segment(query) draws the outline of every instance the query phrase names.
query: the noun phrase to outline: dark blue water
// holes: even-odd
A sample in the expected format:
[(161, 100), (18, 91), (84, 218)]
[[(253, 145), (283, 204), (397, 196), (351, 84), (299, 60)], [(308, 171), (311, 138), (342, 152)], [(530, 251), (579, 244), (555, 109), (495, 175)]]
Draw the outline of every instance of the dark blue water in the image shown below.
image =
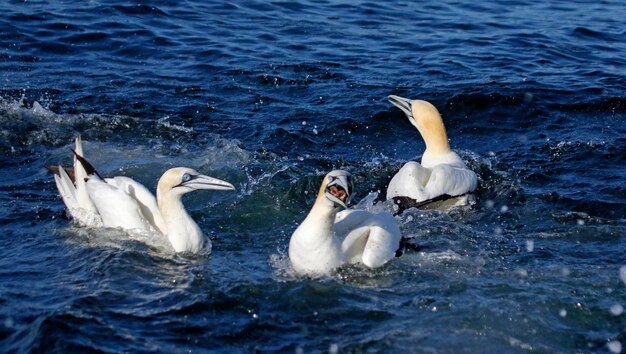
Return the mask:
[[(138, 1), (6, 1), (0, 3), (0, 346), (2, 352), (307, 352), (548, 353), (626, 353), (626, 21), (626, 6), (620, 1), (424, 1)], [(374, 271), (353, 266), (321, 279), (300, 278), (291, 272), (286, 252), (289, 236), (307, 213), (323, 174), (334, 168), (348, 169), (356, 176), (356, 202), (369, 208), (373, 199), (405, 161), (421, 157), (423, 142), (401, 112), (385, 102), (388, 94), (431, 100), (442, 112), (452, 145), (480, 177), (474, 204), (448, 211), (412, 210), (399, 217), (402, 232), (424, 247)], [(174, 255), (161, 243), (131, 238), (115, 230), (91, 230), (71, 225), (45, 164), (71, 163), (68, 146), (77, 134), (84, 136), (86, 154), (102, 174), (131, 176), (153, 189), (159, 175), (170, 166), (185, 165), (236, 184), (237, 192), (196, 193), (185, 200), (189, 210), (213, 241), (212, 254), (193, 257)]]

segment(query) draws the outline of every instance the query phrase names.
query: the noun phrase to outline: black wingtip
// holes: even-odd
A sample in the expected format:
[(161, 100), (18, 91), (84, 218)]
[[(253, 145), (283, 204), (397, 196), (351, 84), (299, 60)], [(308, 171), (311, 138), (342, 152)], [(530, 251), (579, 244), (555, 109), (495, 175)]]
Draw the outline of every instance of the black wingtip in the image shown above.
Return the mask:
[(78, 154), (77, 154), (75, 150), (70, 148), (70, 149), (81, 164), (85, 170), (88, 176), (93, 175), (95, 175), (102, 180), (103, 180), (102, 176), (98, 173), (96, 169), (83, 157)]
[(401, 197), (393, 197), (393, 202), (398, 206), (398, 210), (392, 215), (396, 216), (402, 214), (405, 210), (411, 208), (415, 208), (419, 209), (435, 202), (444, 201), (453, 198), (464, 196), (469, 193), (467, 193), (455, 196), (452, 196), (447, 194), (443, 194), (434, 198), (426, 200), (419, 202), (416, 200), (409, 197), (399, 196)]
[(60, 169), (61, 167), (65, 171), (72, 181), (73, 182), (75, 182), (75, 177), (74, 170), (70, 168), (66, 168), (61, 166), (47, 165), (43, 166), (50, 171), (57, 175), (60, 175)]
[(402, 237), (400, 241), (400, 244), (398, 250), (396, 250), (395, 257), (401, 257), (404, 253), (409, 252), (420, 252), (426, 247), (416, 244), (414, 238), (408, 238)]
[(43, 166), (48, 170), (52, 172), (57, 175), (60, 175), (59, 167), (58, 166), (48, 165)]

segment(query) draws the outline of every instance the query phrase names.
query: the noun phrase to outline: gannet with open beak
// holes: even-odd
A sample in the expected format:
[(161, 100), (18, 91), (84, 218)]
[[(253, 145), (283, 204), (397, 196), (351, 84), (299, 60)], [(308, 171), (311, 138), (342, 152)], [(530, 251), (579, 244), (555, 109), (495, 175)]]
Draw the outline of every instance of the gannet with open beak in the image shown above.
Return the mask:
[[(306, 218), (295, 231), (291, 237), (289, 245), (289, 257), (294, 270), (299, 273), (312, 274), (326, 274), (346, 263), (361, 263), (371, 268), (379, 267), (395, 257), (395, 253), (399, 247), (401, 236), (400, 230), (394, 217), (387, 213), (373, 214), (363, 210), (351, 210), (347, 209), (347, 204), (351, 196), (353, 188), (351, 176), (347, 171), (336, 170), (327, 174), (322, 183), (314, 205)], [(340, 207), (346, 210), (339, 212)]]
[(405, 202), (409, 199), (409, 206), (420, 206), (430, 202), (460, 196), (474, 191), (477, 186), (477, 175), (467, 167), (458, 154), (451, 150), (443, 121), (438, 111), (431, 103), (421, 100), (411, 100), (390, 94), (389, 101), (404, 112), (411, 123), (417, 128), (425, 143), (426, 147), (420, 163), (413, 161), (406, 163), (390, 181), (387, 191), (387, 200), (393, 199), (397, 202)]
[(198, 253), (205, 245), (210, 248), (210, 240), (206, 239), (199, 227), (184, 208), (181, 198), (186, 193), (201, 189), (220, 190), (234, 190), (234, 186), (227, 182), (201, 174), (191, 168), (179, 167), (167, 170), (158, 181), (156, 198), (146, 187), (130, 178), (121, 176), (103, 179), (82, 155), (82, 144), (79, 136), (76, 141), (74, 168), (75, 181), (72, 180), (67, 170), (61, 166), (54, 168), (56, 185), (72, 217), (84, 226), (120, 228), (126, 230), (144, 230), (166, 236), (176, 252)]

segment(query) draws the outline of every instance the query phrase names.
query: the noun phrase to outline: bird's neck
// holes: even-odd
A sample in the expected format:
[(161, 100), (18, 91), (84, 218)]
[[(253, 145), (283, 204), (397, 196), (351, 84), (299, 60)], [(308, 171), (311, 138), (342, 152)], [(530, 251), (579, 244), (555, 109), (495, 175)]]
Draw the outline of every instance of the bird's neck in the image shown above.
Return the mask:
[(322, 194), (323, 195), (319, 195), (314, 205), (302, 224), (311, 229), (314, 229), (318, 232), (311, 233), (310, 236), (312, 237), (327, 238), (334, 237), (333, 227), (338, 208)]
[(186, 210), (181, 199), (181, 195), (175, 195), (171, 193), (157, 193), (157, 201), (167, 228), (167, 236), (172, 245), (177, 252), (198, 252), (202, 247), (204, 243), (204, 237), (199, 227)]
[(443, 121), (438, 113), (432, 113), (430, 114), (425, 114), (418, 119), (416, 126), (426, 145), (426, 151), (433, 155), (443, 155), (451, 152), (446, 131)]
[(163, 217), (166, 222), (179, 218), (191, 218), (185, 209), (180, 195), (173, 195), (169, 193), (157, 193), (157, 202), (160, 209)]

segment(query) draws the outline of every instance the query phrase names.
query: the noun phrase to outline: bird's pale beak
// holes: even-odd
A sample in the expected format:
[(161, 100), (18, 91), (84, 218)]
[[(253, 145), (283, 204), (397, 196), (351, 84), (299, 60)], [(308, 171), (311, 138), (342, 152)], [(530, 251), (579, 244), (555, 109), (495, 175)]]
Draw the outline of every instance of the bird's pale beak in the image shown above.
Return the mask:
[(204, 189), (211, 190), (235, 190), (235, 187), (230, 183), (219, 179), (204, 175), (197, 175), (192, 177), (189, 181), (183, 183), (182, 185), (189, 188), (196, 190)]
[(412, 109), (411, 101), (412, 100), (401, 97), (393, 95), (389, 95), (388, 98), (389, 102), (395, 106), (401, 109), (412, 123), (415, 124), (415, 120), (413, 116)]
[(348, 204), (351, 196), (353, 187), (352, 183), (351, 176), (347, 175), (343, 175), (339, 176), (330, 176), (330, 180), (326, 187), (326, 194), (327, 198), (336, 204), (344, 208), (348, 208), (347, 204)]

